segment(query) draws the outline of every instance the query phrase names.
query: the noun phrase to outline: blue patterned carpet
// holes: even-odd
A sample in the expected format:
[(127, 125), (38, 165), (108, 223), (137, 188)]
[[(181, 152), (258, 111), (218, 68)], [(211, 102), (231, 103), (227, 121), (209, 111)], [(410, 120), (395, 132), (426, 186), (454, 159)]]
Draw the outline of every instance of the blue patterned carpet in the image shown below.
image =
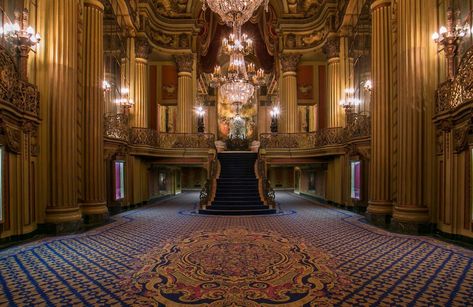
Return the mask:
[[(359, 215), (319, 205), (289, 193), (278, 193), (277, 199), (289, 214), (270, 216), (236, 217), (199, 216), (184, 213), (192, 208), (198, 197), (197, 193), (188, 193), (153, 205), (114, 216), (115, 222), (83, 234), (50, 238), (0, 252), (0, 305), (154, 305), (179, 306), (185, 303), (194, 306), (200, 303), (219, 306), (232, 304), (242, 306), (257, 306), (277, 304), (281, 306), (321, 305), (398, 306), (473, 306), (473, 252), (434, 239), (393, 234), (362, 223)], [(196, 290), (183, 297), (183, 288)], [(215, 281), (203, 283), (202, 279), (214, 276)], [(192, 263), (203, 264), (199, 270), (192, 269)], [(200, 282), (200, 289), (192, 288), (193, 282)], [(238, 255), (247, 255), (234, 262)], [(260, 265), (251, 266), (251, 259)]]

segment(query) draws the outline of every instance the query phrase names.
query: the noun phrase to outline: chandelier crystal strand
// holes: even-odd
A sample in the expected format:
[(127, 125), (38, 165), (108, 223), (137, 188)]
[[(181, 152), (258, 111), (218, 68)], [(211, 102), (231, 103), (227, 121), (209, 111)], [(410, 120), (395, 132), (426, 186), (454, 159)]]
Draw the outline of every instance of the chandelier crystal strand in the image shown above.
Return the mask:
[(268, 11), (268, 6), (269, 0), (202, 0), (203, 4), (203, 10), (205, 10), (208, 6), (213, 12), (217, 13), (226, 24), (231, 27), (236, 26), (241, 26), (250, 19), (256, 9), (264, 2), (265, 8)]

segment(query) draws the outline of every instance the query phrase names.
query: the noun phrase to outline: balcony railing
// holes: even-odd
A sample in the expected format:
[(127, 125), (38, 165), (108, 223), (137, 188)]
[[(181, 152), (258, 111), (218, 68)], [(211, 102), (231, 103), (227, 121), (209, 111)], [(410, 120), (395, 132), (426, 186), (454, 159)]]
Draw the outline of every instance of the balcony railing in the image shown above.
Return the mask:
[(447, 112), (458, 107), (459, 106), (473, 100), (473, 46), (464, 55), (459, 66), (457, 74), (453, 80), (448, 80), (441, 84), (437, 90), (436, 113), (440, 113)]
[(130, 143), (134, 145), (146, 145), (166, 149), (170, 149), (211, 148), (215, 148), (215, 138), (213, 134), (209, 133), (159, 133), (155, 130), (146, 128), (139, 128), (133, 127), (130, 132)]
[(275, 134), (271, 133), (265, 133), (260, 135), (261, 148), (278, 148), (301, 149), (308, 149), (325, 146), (343, 144), (344, 142), (344, 128), (338, 127), (334, 128), (328, 128), (310, 133), (279, 133)]
[(265, 133), (260, 135), (261, 148), (308, 149), (318, 148), (326, 146), (342, 145), (355, 139), (370, 137), (371, 131), (371, 120), (369, 115), (364, 113), (351, 113), (347, 127), (342, 127), (326, 128), (310, 133)]
[(105, 117), (105, 124), (104, 122), (105, 127), (104, 132), (105, 130), (105, 137), (109, 138), (123, 141), (128, 142), (129, 138), (128, 116), (124, 114), (106, 114)]

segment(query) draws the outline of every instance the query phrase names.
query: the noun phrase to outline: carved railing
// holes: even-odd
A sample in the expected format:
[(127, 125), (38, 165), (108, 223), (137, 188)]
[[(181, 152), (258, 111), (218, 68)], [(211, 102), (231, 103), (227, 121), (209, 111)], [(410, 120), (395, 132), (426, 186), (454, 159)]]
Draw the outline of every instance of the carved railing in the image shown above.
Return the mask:
[(340, 127), (329, 128), (310, 133), (279, 133), (275, 134), (271, 133), (265, 133), (260, 135), (260, 148), (277, 148), (300, 149), (308, 149), (325, 146), (343, 144), (345, 139), (344, 134), (344, 129)]
[(39, 92), (36, 86), (22, 80), (21, 79), (17, 71), (14, 59), (4, 46), (0, 45), (0, 102), (9, 104), (21, 113), (27, 113), (39, 117)]
[(158, 146), (165, 149), (180, 148), (215, 148), (215, 138), (214, 134), (208, 133), (161, 133), (158, 137)]
[(271, 208), (275, 208), (275, 192), (271, 186), (269, 179), (267, 177), (266, 166), (266, 162), (263, 155), (259, 152), (255, 167), (258, 180), (260, 195), (263, 199), (265, 203)]
[(342, 145), (353, 139), (365, 137), (369, 137), (371, 133), (371, 120), (369, 114), (359, 113), (352, 113), (347, 127), (338, 127), (321, 129), (315, 132), (307, 133), (266, 133), (260, 134), (260, 147), (264, 149), (278, 148), (285, 149), (312, 149), (327, 146)]
[(473, 100), (473, 46), (464, 55), (459, 66), (457, 74), (453, 80), (448, 80), (441, 84), (437, 90), (436, 113), (440, 113), (447, 112), (461, 105)]
[(105, 129), (104, 128), (105, 133), (105, 137), (109, 138), (123, 141), (128, 142), (130, 133), (128, 124), (129, 118), (126, 114), (107, 114), (104, 121)]
[(200, 208), (205, 209), (207, 205), (211, 203), (215, 197), (217, 181), (218, 176), (220, 171), (219, 162), (217, 158), (216, 151), (214, 151), (214, 154), (210, 162), (209, 169), (209, 175), (207, 180), (205, 184), (200, 193)]
[(130, 131), (130, 143), (134, 145), (146, 145), (156, 147), (158, 146), (158, 134), (156, 130), (145, 128), (141, 128), (133, 127)]
[(344, 136), (346, 140), (357, 138), (366, 137), (370, 136), (371, 132), (371, 119), (368, 113), (352, 113), (347, 126), (345, 130), (346, 135)]
[(134, 145), (146, 145), (163, 149), (192, 149), (215, 148), (215, 139), (214, 134), (208, 133), (157, 133), (155, 129), (133, 127), (130, 131), (130, 143)]

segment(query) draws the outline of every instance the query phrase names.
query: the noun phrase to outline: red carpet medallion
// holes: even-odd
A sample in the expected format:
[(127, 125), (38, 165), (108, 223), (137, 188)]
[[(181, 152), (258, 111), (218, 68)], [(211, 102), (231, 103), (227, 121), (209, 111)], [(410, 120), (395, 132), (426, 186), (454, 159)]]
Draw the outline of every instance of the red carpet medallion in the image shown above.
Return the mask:
[(240, 228), (232, 228), (219, 232), (198, 232), (180, 241), (167, 242), (164, 246), (153, 250), (141, 257), (139, 267), (123, 285), (130, 298), (135, 298), (135, 304), (144, 305), (157, 305), (161, 303), (167, 306), (203, 304), (213, 306), (260, 306), (268, 304), (278, 304), (300, 306), (306, 304), (321, 306), (330, 306), (333, 298), (338, 296), (349, 287), (349, 280), (337, 271), (329, 255), (305, 243), (286, 238), (275, 232), (255, 232)]

